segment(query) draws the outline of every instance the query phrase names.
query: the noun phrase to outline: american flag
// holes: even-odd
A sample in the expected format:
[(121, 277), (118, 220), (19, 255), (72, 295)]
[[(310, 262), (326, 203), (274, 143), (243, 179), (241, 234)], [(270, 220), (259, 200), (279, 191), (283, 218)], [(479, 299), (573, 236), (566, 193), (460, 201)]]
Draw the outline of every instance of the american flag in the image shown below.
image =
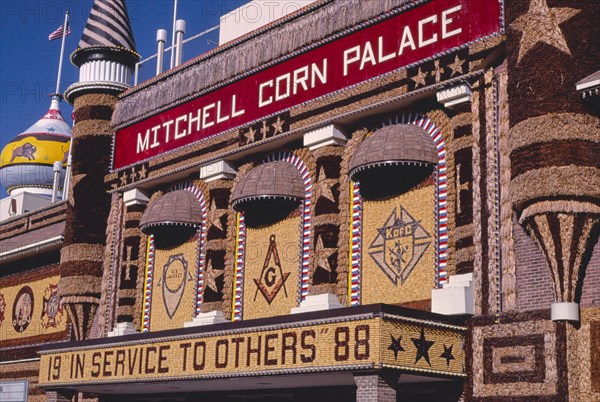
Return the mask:
[[(61, 26), (51, 33), (48, 37), (49, 41), (62, 38), (64, 26), (62, 24)], [(70, 35), (71, 31), (70, 24), (67, 23), (67, 28), (66, 35)]]

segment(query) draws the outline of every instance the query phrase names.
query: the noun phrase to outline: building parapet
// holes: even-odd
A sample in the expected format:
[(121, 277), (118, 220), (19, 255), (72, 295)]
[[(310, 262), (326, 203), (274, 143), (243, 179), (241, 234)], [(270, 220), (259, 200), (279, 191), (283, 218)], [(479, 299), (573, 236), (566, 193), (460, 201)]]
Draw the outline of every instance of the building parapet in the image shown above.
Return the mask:
[(259, 375), (315, 373), (319, 372), (393, 369), (415, 375), (433, 375), (448, 379), (466, 377), (464, 344), (466, 331), (463, 321), (436, 314), (387, 305), (376, 304), (359, 307), (313, 312), (270, 318), (232, 322), (166, 331), (122, 336), (108, 339), (97, 339), (71, 343), (67, 349), (62, 345), (49, 345), (41, 350), (40, 387), (48, 390), (76, 386), (82, 391), (86, 386), (178, 380), (246, 377)]

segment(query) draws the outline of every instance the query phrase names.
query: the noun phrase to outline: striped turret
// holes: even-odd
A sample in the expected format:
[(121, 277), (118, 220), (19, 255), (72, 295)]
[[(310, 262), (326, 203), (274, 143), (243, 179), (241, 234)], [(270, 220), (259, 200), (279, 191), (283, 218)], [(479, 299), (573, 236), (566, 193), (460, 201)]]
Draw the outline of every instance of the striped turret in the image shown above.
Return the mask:
[(73, 148), (72, 152), (73, 164), (67, 211), (67, 227), (61, 257), (61, 282), (59, 293), (73, 325), (74, 337), (79, 340), (99, 335), (100, 329), (91, 327), (103, 320), (94, 320), (101, 298), (104, 254), (106, 239), (106, 228), (110, 210), (111, 198), (104, 189), (104, 177), (110, 166), (112, 132), (110, 123), (117, 95), (127, 88), (132, 69), (139, 58), (135, 50), (133, 37), (125, 4), (123, 0), (95, 0), (78, 48), (71, 56), (73, 63), (80, 68), (80, 80), (68, 88), (65, 94), (66, 99), (74, 105)]
[(551, 0), (530, 0), (507, 3), (507, 45), (509, 77), (512, 83), (508, 88), (510, 111), (509, 145), (511, 169), (511, 184), (510, 193), (521, 224), (538, 244), (546, 260), (553, 281), (555, 302), (552, 308), (552, 318), (557, 321), (579, 321), (578, 304), (589, 257), (597, 241), (597, 230), (600, 220), (600, 121), (597, 110), (592, 110), (581, 98), (576, 88), (578, 81), (598, 70), (600, 46), (581, 46), (582, 43), (596, 43), (600, 30), (595, 17), (600, 13), (600, 3), (583, 0), (574, 0), (560, 5)]
[(104, 46), (122, 48), (135, 51), (135, 44), (126, 7), (123, 0), (105, 0), (103, 1), (95, 1), (88, 20), (79, 43), (79, 48), (86, 48), (100, 46)]
[(124, 0), (95, 0), (81, 38), (78, 49), (71, 55), (72, 62), (80, 69), (79, 82), (70, 86), (64, 95), (70, 103), (80, 93), (101, 89), (106, 92), (121, 92), (130, 87), (131, 76), (135, 66), (140, 57), (136, 50), (127, 9)]

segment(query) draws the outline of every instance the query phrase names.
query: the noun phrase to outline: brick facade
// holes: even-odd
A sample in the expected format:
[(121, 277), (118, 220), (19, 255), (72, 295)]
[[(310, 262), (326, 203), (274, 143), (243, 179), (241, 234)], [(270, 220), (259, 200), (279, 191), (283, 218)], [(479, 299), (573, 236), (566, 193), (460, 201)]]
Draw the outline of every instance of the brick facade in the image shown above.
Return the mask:
[(597, 241), (593, 252), (587, 266), (583, 286), (581, 299), (580, 303), (581, 307), (596, 307), (600, 306), (600, 246), (598, 241)]
[(513, 230), (515, 242), (517, 301), (516, 306), (519, 311), (526, 311), (550, 308), (551, 304), (554, 299), (550, 272), (539, 248), (518, 223), (514, 221)]
[(354, 376), (357, 387), (356, 396), (356, 402), (396, 402), (396, 390), (399, 378), (399, 374), (391, 372), (391, 373), (383, 372), (378, 374), (372, 373), (362, 374), (358, 374)]
[(73, 393), (71, 392), (66, 393), (62, 392), (52, 391), (48, 391), (46, 392), (47, 402), (71, 402), (73, 399)]
[[(549, 309), (554, 299), (550, 272), (539, 248), (516, 221), (513, 226), (515, 242), (516, 268), (517, 300), (516, 304), (519, 311), (527, 311), (545, 309)], [(600, 247), (597, 242), (595, 248), (589, 259), (586, 270), (580, 302), (581, 307), (595, 307), (600, 306)]]

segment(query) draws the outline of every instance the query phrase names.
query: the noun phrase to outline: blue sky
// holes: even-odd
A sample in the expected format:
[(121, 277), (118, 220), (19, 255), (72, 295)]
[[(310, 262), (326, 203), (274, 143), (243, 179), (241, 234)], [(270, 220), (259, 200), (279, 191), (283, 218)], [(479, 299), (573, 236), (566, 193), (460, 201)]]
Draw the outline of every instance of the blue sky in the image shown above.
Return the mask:
[[(61, 40), (48, 41), (48, 35), (62, 24), (66, 10), (70, 10), (72, 34), (66, 40), (62, 79), (61, 92), (78, 79), (78, 70), (69, 62), (69, 56), (76, 48), (94, 0), (67, 0), (63, 1), (31, 0), (24, 1), (0, 0), (0, 143), (1, 147), (40, 118), (49, 107), (49, 94), (55, 90)], [(126, 0), (138, 51), (144, 59), (156, 52), (156, 29), (163, 28), (169, 32), (168, 45), (171, 40), (170, 36), (173, 14), (173, 0)], [(178, 17), (187, 21), (186, 38), (218, 24), (219, 16), (247, 2), (243, 0), (178, 0)], [(203, 53), (215, 46), (205, 39), (218, 43), (218, 30), (205, 37), (191, 42), (184, 47), (184, 61)], [(141, 73), (142, 80), (151, 77), (156, 66), (151, 60)], [(72, 107), (63, 101), (60, 107), (64, 117), (70, 125)], [(6, 196), (4, 189), (0, 189), (0, 199)]]

